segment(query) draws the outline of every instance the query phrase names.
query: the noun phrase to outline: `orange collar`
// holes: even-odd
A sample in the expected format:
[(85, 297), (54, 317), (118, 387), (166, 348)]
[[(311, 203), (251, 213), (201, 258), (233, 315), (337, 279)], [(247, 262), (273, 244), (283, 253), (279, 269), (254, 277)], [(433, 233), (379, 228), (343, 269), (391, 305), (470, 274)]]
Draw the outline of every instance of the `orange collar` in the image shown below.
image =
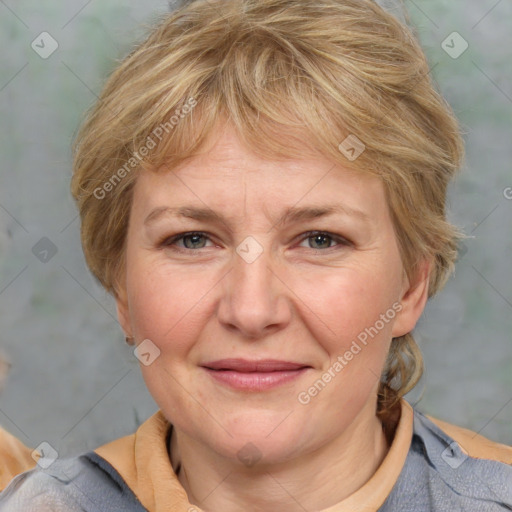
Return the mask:
[(18, 474), (33, 468), (36, 464), (36, 460), (39, 458), (37, 453), (32, 458), (30, 449), (25, 446), (16, 438), (4, 430), (0, 428), (0, 491), (4, 489), (13, 477)]
[[(172, 468), (172, 464), (167, 451), (167, 435), (171, 426), (160, 410), (138, 428), (135, 433), (107, 444), (94, 451), (114, 467), (134, 493), (145, 508), (150, 512), (167, 512), (187, 510), (201, 511), (196, 506), (192, 507), (188, 500), (186, 493)], [(322, 512), (375, 512), (382, 505), (394, 486), (402, 469), (409, 450), (413, 432), (413, 410), (406, 400), (401, 400), (401, 416), (391, 448), (376, 472), (366, 484), (346, 499)]]

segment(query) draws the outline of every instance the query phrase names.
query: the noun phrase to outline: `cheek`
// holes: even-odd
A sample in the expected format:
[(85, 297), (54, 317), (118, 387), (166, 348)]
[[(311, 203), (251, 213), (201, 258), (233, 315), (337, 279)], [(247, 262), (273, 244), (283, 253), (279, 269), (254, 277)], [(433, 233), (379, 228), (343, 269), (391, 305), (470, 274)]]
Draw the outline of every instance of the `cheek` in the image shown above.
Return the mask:
[(196, 328), (199, 328), (198, 321), (194, 322), (198, 311), (204, 308), (204, 296), (209, 287), (204, 279), (190, 272), (186, 273), (178, 268), (167, 270), (158, 265), (132, 269), (131, 278), (128, 282), (130, 313), (137, 339), (149, 338), (163, 351), (172, 348), (173, 353), (181, 352), (187, 348), (187, 341), (193, 337)]
[(352, 272), (336, 279), (329, 279), (329, 286), (324, 287), (325, 292), (322, 296), (318, 292), (303, 295), (312, 299), (307, 303), (318, 315), (309, 315), (311, 321), (308, 328), (325, 354), (321, 371), (301, 390), (302, 394), (297, 397), (302, 405), (305, 399), (336, 425), (341, 424), (354, 415), (377, 389), (392, 339), (392, 327), (400, 306), (396, 301), (398, 294), (393, 283), (376, 277), (374, 273), (364, 274)]
[(204, 327), (205, 307), (205, 280), (189, 272), (185, 274), (175, 267), (171, 273), (158, 264), (140, 269), (133, 268), (131, 282), (129, 282), (130, 314), (137, 340), (150, 339), (160, 350), (160, 356), (148, 366), (140, 365), (141, 372), (147, 387), (153, 398), (161, 409), (165, 410), (167, 417), (178, 423), (183, 411), (195, 410), (196, 405), (190, 403), (192, 394), (183, 390), (194, 390), (193, 397), (203, 403), (201, 392), (191, 380), (189, 361), (190, 354)]
[(316, 332), (316, 339), (321, 343), (331, 359), (343, 354), (351, 345), (357, 339), (363, 346), (366, 340), (370, 352), (381, 352), (378, 347), (370, 347), (369, 341), (390, 339), (392, 327), (398, 306), (395, 302), (398, 298), (398, 287), (395, 281), (386, 277), (386, 271), (374, 267), (366, 269), (345, 269), (337, 274), (319, 275), (307, 280), (297, 281), (297, 296), (305, 298), (304, 302), (309, 310), (310, 329)]

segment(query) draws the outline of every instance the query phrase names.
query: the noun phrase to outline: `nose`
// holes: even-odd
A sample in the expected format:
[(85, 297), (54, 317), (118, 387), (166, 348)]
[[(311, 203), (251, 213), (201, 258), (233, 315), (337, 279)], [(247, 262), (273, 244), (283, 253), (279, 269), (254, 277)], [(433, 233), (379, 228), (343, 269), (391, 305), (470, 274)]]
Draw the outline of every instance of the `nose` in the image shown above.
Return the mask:
[(222, 325), (232, 331), (238, 331), (240, 336), (254, 340), (259, 339), (286, 327), (290, 321), (291, 316), (290, 291), (283, 279), (279, 274), (279, 270), (268, 254), (269, 250), (264, 250), (254, 261), (250, 262), (238, 254), (234, 254), (231, 270), (222, 281), (223, 285), (222, 295), (218, 310), (218, 318)]

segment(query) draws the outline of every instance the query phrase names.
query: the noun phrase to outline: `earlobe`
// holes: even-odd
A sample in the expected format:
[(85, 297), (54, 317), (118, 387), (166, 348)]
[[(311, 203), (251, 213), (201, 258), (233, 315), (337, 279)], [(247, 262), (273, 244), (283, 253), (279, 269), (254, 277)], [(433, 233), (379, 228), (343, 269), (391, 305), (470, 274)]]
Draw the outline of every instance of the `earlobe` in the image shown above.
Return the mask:
[(417, 276), (415, 280), (411, 283), (406, 278), (405, 285), (400, 303), (402, 308), (396, 318), (392, 331), (392, 337), (398, 337), (403, 336), (413, 330), (425, 307), (428, 297), (428, 293), (431, 265), (431, 261), (425, 260), (418, 269)]

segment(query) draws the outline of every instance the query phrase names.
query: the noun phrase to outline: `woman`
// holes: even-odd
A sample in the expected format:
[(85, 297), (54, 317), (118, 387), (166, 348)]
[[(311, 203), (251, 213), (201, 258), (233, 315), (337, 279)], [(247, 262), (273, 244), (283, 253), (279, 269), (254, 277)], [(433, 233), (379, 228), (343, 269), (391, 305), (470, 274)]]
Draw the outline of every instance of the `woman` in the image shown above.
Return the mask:
[(512, 449), (418, 413), (401, 397), (415, 386), (422, 373), (421, 355), (411, 333), (428, 299), (440, 290), (453, 268), (459, 233), (445, 218), (446, 187), (461, 164), (463, 149), (456, 120), (431, 83), (427, 61), (410, 31), (371, 0), (199, 0), (186, 3), (170, 15), (115, 70), (77, 137), (72, 191), (81, 214), (83, 250), (92, 273), (116, 299), (119, 321), (140, 362), (145, 381), (160, 410), (133, 434), (73, 459), (62, 460), (16, 477), (0, 497), (0, 510), (239, 511), (265, 510), (380, 511), (510, 510), (512, 506)]

